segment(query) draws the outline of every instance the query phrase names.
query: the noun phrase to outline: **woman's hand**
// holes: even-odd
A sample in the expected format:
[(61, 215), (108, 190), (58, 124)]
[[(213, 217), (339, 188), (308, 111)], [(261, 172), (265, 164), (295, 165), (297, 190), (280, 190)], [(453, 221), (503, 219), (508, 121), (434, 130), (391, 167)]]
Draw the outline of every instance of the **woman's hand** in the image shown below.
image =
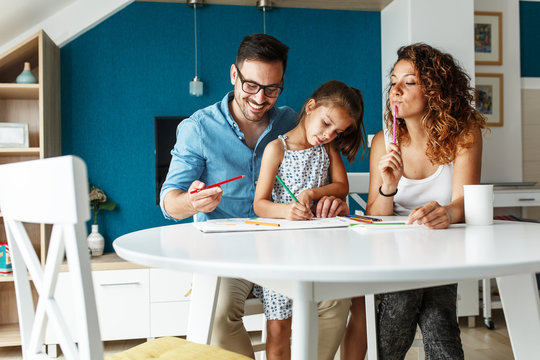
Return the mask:
[(341, 199), (334, 196), (323, 196), (316, 204), (315, 212), (317, 217), (322, 218), (332, 217), (339, 216), (344, 216), (349, 214), (349, 209), (345, 201)]
[(380, 158), (378, 165), (378, 169), (381, 175), (382, 181), (382, 189), (384, 193), (393, 193), (397, 187), (399, 181), (403, 173), (403, 164), (399, 147), (395, 144), (388, 144), (388, 152)]
[(450, 214), (448, 208), (439, 204), (439, 203), (435, 201), (431, 201), (431, 202), (423, 206), (417, 208), (412, 211), (409, 216), (406, 222), (407, 224), (411, 224), (416, 221), (420, 225), (424, 225), (432, 229), (440, 229), (447, 228), (452, 222)]

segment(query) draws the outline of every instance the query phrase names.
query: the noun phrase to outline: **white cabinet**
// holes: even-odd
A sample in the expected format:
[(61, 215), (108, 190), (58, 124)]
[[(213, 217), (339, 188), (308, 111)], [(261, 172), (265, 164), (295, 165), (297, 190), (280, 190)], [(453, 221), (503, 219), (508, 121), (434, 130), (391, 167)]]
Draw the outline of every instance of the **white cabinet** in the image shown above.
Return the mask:
[[(150, 338), (149, 279), (148, 269), (130, 269), (128, 270), (117, 270), (93, 271), (93, 280), (101, 335), (103, 340), (112, 340), (142, 338)], [(67, 300), (72, 292), (71, 278), (70, 273), (64, 272), (59, 274), (56, 291), (58, 296), (60, 308), (65, 314), (65, 319), (73, 319), (69, 324), (71, 333), (76, 335), (75, 331), (79, 310), (73, 306), (76, 302)], [(47, 329), (46, 338), (46, 344), (59, 344), (59, 338), (54, 328), (50, 324)]]
[(189, 304), (192, 274), (159, 269), (149, 269), (150, 279), (150, 329), (151, 337), (182, 335), (187, 334), (187, 321), (189, 313)]
[[(120, 269), (108, 270), (92, 270), (93, 279), (101, 336), (104, 341), (129, 339), (150, 338), (164, 336), (177, 336), (186, 335), (190, 295), (192, 274), (157, 269), (141, 268), (128, 268), (131, 264), (123, 262)], [(61, 272), (59, 276), (56, 293), (69, 294), (58, 297), (65, 300), (59, 304), (67, 319), (74, 319), (70, 324), (73, 335), (79, 311), (72, 305), (76, 302), (67, 300), (72, 292), (70, 276), (69, 272)], [(59, 339), (54, 328), (49, 324), (46, 335), (46, 343), (50, 345), (59, 344)], [(116, 267), (118, 265), (110, 262), (96, 267)], [(55, 349), (50, 346), (49, 355), (55, 355)]]

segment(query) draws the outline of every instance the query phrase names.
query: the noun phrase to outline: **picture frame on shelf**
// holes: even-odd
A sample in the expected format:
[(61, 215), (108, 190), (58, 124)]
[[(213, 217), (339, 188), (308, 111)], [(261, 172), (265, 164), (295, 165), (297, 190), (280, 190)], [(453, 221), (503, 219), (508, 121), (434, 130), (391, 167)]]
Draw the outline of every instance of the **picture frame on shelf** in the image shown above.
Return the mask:
[(29, 148), (29, 141), (28, 124), (24, 123), (18, 123), (0, 122), (0, 148)]
[(503, 74), (491, 73), (476, 73), (475, 86), (476, 89), (475, 104), (476, 109), (486, 118), (486, 124), (490, 127), (502, 127), (504, 123), (504, 119), (503, 115), (504, 111), (504, 83)]
[(502, 65), (502, 51), (503, 47), (502, 36), (502, 12), (490, 12), (476, 11), (474, 14), (474, 37), (475, 64), (480, 65)]

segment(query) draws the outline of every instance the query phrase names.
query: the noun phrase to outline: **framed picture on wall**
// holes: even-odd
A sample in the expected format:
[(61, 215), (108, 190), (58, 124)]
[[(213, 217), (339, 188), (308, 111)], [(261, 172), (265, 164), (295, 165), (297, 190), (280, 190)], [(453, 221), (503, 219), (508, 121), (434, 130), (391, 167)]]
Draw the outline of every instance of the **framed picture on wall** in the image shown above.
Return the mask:
[(504, 95), (503, 90), (504, 89), (503, 74), (476, 73), (475, 85), (476, 91), (475, 105), (477, 110), (486, 117), (488, 127), (499, 127), (503, 126)]
[(502, 38), (502, 12), (474, 12), (474, 32), (475, 60), (475, 64), (480, 65), (502, 65), (502, 51), (503, 47)]

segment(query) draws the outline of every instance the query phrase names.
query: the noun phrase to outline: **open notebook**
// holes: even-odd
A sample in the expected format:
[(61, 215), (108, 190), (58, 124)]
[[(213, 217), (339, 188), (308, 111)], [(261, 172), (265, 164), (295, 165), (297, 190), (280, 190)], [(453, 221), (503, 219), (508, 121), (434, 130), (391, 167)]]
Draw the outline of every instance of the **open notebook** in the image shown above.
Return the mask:
[(192, 224), (203, 232), (226, 232), (249, 231), (260, 231), (283, 230), (306, 229), (327, 228), (340, 227), (346, 227), (350, 225), (351, 221), (347, 219), (338, 217), (332, 218), (315, 218), (305, 221), (291, 221), (283, 219), (257, 218), (240, 218), (218, 219), (210, 220), (202, 222), (196, 222)]

